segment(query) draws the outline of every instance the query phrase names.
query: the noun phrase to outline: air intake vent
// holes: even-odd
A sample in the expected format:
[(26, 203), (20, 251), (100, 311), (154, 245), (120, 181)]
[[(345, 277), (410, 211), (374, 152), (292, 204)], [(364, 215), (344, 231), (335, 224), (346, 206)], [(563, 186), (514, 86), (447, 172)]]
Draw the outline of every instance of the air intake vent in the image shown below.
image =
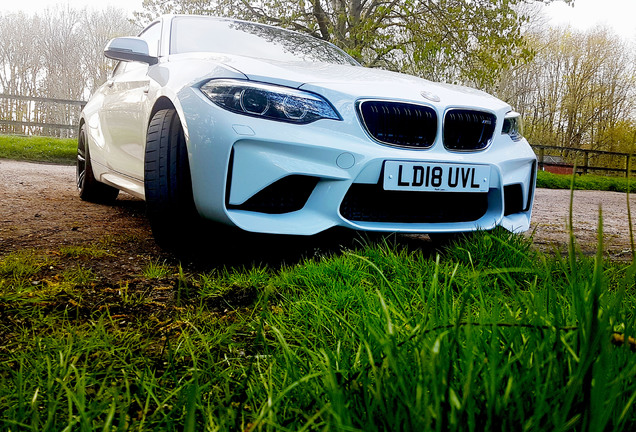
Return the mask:
[(398, 102), (380, 101), (363, 101), (359, 107), (362, 120), (367, 132), (378, 141), (383, 143), (400, 147), (419, 148), (428, 148), (432, 146), (435, 140), (437, 129), (437, 115), (434, 109), (426, 106)]
[(433, 192), (391, 191), (384, 190), (380, 184), (352, 184), (340, 206), (340, 214), (346, 219), (358, 222), (409, 223), (452, 223), (476, 221), (485, 215), (488, 209), (488, 193)]
[(491, 141), (496, 124), (496, 115), (489, 113), (480, 111), (455, 109), (447, 112), (444, 121), (444, 144), (446, 148), (450, 150), (467, 151), (481, 150), (487, 148)]
[(249, 211), (270, 214), (282, 214), (297, 211), (303, 208), (317, 184), (319, 179), (315, 177), (296, 175), (291, 175), (281, 179), (265, 188), (250, 198), (245, 203), (238, 205), (227, 205), (227, 209), (232, 209)]
[(504, 202), (505, 206), (504, 215), (506, 216), (524, 211), (523, 205), (523, 201), (524, 197), (522, 192), (522, 188), (521, 184), (505, 185), (504, 188)]

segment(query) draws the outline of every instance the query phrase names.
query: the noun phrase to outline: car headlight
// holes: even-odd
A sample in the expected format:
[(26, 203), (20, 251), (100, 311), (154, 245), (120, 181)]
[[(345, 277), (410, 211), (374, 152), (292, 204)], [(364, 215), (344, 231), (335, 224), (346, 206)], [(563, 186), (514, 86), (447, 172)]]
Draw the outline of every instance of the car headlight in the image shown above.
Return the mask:
[(511, 111), (505, 115), (502, 133), (511, 136), (509, 137), (515, 141), (521, 140), (522, 136), (522, 123), (520, 114), (516, 112)]
[(238, 80), (211, 80), (204, 84), (200, 89), (212, 102), (225, 109), (239, 114), (298, 124), (306, 124), (321, 119), (341, 120), (340, 116), (326, 100), (315, 94), (285, 87)]

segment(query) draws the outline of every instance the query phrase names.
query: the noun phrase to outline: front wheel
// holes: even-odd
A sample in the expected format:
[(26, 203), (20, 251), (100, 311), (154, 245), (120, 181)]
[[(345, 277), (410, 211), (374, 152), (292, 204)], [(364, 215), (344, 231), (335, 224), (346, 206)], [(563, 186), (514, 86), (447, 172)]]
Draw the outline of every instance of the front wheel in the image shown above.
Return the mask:
[(109, 203), (115, 200), (119, 193), (118, 189), (97, 181), (94, 176), (87, 137), (85, 129), (85, 125), (81, 125), (78, 137), (76, 171), (76, 182), (80, 198), (86, 201), (98, 203)]
[(144, 182), (147, 211), (154, 237), (158, 244), (165, 247), (172, 247), (179, 246), (190, 239), (192, 231), (199, 218), (193, 201), (191, 180), (187, 150), (184, 133), (178, 115), (174, 109), (165, 109), (159, 111), (153, 116), (149, 125), (147, 134), (144, 167)]

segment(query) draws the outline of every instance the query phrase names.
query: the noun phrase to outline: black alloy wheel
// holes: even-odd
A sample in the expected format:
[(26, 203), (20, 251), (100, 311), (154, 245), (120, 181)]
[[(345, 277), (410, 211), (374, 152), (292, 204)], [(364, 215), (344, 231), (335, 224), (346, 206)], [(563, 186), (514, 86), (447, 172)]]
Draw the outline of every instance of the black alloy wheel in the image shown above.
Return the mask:
[(80, 198), (86, 201), (98, 203), (109, 203), (114, 201), (117, 197), (119, 193), (118, 189), (100, 182), (94, 177), (87, 138), (84, 123), (79, 130), (77, 152), (76, 175), (76, 182)]

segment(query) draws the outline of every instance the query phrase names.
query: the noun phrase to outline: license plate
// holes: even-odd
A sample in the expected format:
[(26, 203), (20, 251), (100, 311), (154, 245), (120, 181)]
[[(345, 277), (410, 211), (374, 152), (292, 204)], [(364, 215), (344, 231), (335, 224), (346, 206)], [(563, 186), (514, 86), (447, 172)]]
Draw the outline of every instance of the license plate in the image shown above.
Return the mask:
[(383, 185), (384, 190), (407, 191), (429, 191), (452, 192), (487, 192), (489, 188), (490, 172), (490, 166), (486, 165), (459, 164), (424, 162), (391, 161), (385, 161)]

